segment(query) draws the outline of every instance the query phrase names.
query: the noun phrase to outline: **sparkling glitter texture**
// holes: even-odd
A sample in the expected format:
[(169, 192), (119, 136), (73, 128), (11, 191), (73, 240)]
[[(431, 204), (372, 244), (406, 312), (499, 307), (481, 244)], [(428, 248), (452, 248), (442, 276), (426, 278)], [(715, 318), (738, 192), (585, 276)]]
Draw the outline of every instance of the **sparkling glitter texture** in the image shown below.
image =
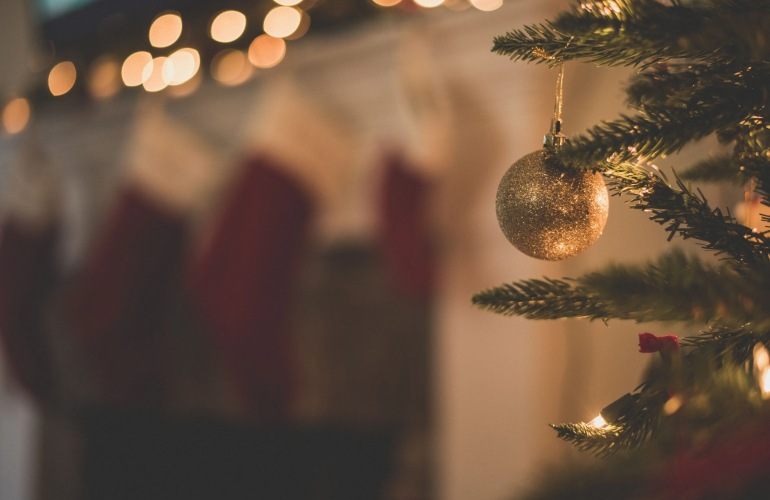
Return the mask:
[(524, 156), (513, 164), (504, 175), (499, 185), (496, 200), (496, 211), (499, 224), (506, 237), (517, 249), (530, 256), (545, 260), (561, 260), (574, 256), (588, 248), (601, 234), (607, 220), (609, 199), (608, 192), (601, 175), (575, 169), (568, 169), (545, 148)]

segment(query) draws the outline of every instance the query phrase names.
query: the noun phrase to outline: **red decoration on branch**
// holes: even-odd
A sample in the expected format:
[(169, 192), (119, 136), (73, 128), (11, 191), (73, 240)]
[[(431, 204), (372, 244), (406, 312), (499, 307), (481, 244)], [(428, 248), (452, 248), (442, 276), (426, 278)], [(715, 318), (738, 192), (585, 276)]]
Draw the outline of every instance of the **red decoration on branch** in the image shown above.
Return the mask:
[(641, 353), (650, 353), (659, 352), (665, 349), (678, 350), (679, 348), (679, 342), (678, 337), (674, 335), (658, 336), (648, 332), (639, 333), (639, 345)]

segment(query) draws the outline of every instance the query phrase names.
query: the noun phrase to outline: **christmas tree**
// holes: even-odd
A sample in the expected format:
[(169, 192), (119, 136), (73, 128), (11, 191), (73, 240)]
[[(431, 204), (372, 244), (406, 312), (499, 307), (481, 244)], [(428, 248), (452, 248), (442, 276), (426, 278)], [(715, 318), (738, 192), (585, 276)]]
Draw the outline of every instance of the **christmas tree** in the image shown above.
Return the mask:
[[(637, 69), (626, 88), (627, 102), (633, 113), (602, 123), (562, 143), (557, 120), (544, 154), (566, 172), (600, 173), (612, 194), (626, 198), (629, 208), (648, 212), (650, 220), (662, 226), (662, 237), (696, 240), (705, 254), (671, 250), (646, 263), (618, 264), (579, 277), (563, 279), (529, 279), (503, 285), (475, 294), (473, 303), (496, 313), (536, 319), (581, 318), (599, 320), (665, 321), (702, 331), (694, 336), (639, 334), (641, 352), (659, 352), (637, 388), (615, 401), (610, 401), (596, 421), (552, 425), (558, 436), (584, 451), (610, 459), (551, 475), (531, 496), (537, 498), (762, 498), (770, 472), (770, 363), (767, 348), (770, 337), (770, 216), (736, 219), (729, 210), (712, 206), (697, 186), (701, 183), (728, 183), (744, 186), (749, 207), (754, 199), (768, 207), (770, 197), (770, 0), (608, 0), (581, 2), (552, 20), (495, 37), (493, 50), (512, 59), (558, 66), (573, 59), (608, 66), (626, 65)], [(690, 165), (678, 165), (667, 175), (652, 163), (712, 134), (730, 151)], [(512, 222), (500, 219), (504, 230)]]

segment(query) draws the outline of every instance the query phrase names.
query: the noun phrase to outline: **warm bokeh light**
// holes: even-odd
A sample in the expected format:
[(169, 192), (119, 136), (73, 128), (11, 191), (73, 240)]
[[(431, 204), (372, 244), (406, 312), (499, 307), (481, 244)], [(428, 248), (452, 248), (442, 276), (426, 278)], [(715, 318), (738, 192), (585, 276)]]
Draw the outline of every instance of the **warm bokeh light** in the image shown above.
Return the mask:
[(442, 4), (445, 0), (414, 0), (415, 4), (422, 7), (428, 8), (432, 8), (437, 7)]
[(181, 34), (183, 25), (181, 17), (176, 13), (166, 13), (156, 18), (153, 22), (149, 30), (149, 39), (151, 46), (159, 48), (168, 47), (178, 40)]
[(186, 97), (194, 93), (200, 86), (203, 79), (201, 72), (197, 72), (192, 78), (181, 84), (168, 87), (168, 94), (176, 98)]
[(483, 11), (493, 11), (499, 9), (503, 4), (503, 0), (470, 0), (470, 3), (477, 9)]
[(598, 429), (605, 427), (607, 424), (606, 420), (600, 415), (598, 415), (588, 423), (590, 425)]
[(303, 0), (274, 0), (275, 3), (282, 6), (295, 6), (301, 3), (302, 3)]
[(141, 85), (145, 82), (144, 74), (144, 70), (152, 60), (152, 55), (148, 52), (144, 51), (140, 51), (130, 54), (125, 60), (122, 66), (121, 75), (124, 85), (131, 87), (135, 87)]
[(108, 98), (116, 94), (120, 88), (120, 75), (121, 71), (119, 62), (114, 58), (110, 56), (102, 56), (94, 61), (91, 65), (88, 78), (88, 87), (91, 94), (98, 99), (103, 99)]
[(374, 4), (384, 7), (390, 7), (396, 5), (402, 1), (400, 0), (372, 0)]
[(233, 10), (230, 10), (219, 13), (213, 20), (210, 29), (210, 34), (211, 38), (218, 42), (225, 43), (231, 42), (237, 39), (244, 33), (246, 26), (246, 16), (241, 12)]
[(683, 401), (680, 396), (674, 395), (669, 398), (666, 402), (663, 407), (663, 411), (665, 415), (672, 415), (678, 411), (683, 405)]
[(300, 38), (305, 35), (308, 31), (310, 27), (310, 16), (305, 12), (301, 12), (301, 17), (299, 25), (293, 33), (285, 37), (286, 40), (296, 40)]
[(270, 68), (275, 66), (283, 60), (286, 52), (286, 42), (280, 38), (276, 38), (266, 34), (262, 34), (253, 40), (248, 50), (248, 56), (249, 60), (255, 67), (262, 68)]
[(770, 365), (770, 354), (767, 349), (762, 343), (759, 343), (754, 346), (753, 353), (756, 370), (763, 370)]
[(263, 23), (263, 30), (269, 35), (279, 38), (285, 38), (293, 34), (300, 26), (302, 19), (302, 12), (296, 8), (281, 6), (272, 9), (266, 16)]
[(198, 71), (200, 64), (200, 57), (197, 50), (190, 48), (183, 48), (171, 54), (164, 63), (163, 68), (163, 73), (164, 81), (167, 81), (169, 85), (175, 86), (183, 84), (195, 76)]
[(143, 86), (146, 91), (151, 92), (157, 92), (162, 90), (168, 86), (169, 82), (167, 78), (170, 75), (164, 75), (163, 67), (168, 58), (165, 57), (156, 57), (143, 69)]
[(24, 98), (17, 98), (8, 102), (4, 108), (2, 114), (2, 121), (4, 129), (10, 134), (15, 134), (24, 130), (29, 123), (31, 115), (31, 109), (29, 101)]
[(51, 70), (48, 77), (48, 86), (52, 95), (57, 96), (63, 95), (70, 91), (75, 84), (77, 73), (74, 63), (70, 61), (62, 61), (54, 66)]
[(251, 75), (252, 71), (252, 67), (245, 52), (233, 49), (226, 49), (217, 54), (212, 61), (211, 68), (212, 77), (218, 82), (224, 85), (231, 86), (235, 86), (245, 82)]
[(770, 399), (770, 368), (766, 368), (761, 371), (760, 378), (760, 387), (763, 399)]

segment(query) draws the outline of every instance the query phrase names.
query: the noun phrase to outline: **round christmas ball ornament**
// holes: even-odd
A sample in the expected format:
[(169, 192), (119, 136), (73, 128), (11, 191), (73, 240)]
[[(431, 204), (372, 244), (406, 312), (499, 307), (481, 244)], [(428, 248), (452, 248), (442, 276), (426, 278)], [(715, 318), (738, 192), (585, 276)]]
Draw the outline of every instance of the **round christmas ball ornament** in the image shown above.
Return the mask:
[(519, 158), (505, 173), (499, 185), (496, 198), (496, 211), (499, 224), (507, 239), (518, 249), (529, 256), (544, 260), (561, 260), (574, 256), (588, 248), (601, 234), (607, 220), (609, 200), (608, 191), (600, 174), (565, 166), (547, 147)]

